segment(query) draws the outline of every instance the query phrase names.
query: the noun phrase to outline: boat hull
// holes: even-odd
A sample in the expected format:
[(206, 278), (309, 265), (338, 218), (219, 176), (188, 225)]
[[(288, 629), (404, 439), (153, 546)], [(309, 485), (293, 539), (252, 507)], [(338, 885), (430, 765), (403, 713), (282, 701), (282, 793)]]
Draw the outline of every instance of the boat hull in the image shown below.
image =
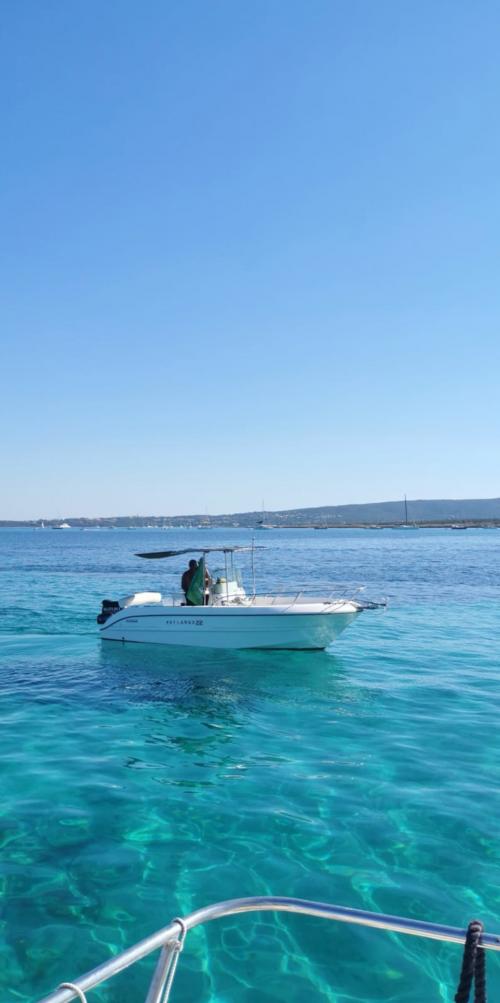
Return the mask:
[(360, 613), (353, 603), (345, 603), (333, 611), (325, 612), (322, 606), (317, 612), (307, 606), (301, 610), (297, 608), (214, 607), (169, 607), (157, 604), (121, 609), (107, 620), (100, 630), (100, 636), (106, 640), (180, 646), (226, 649), (284, 649), (307, 650), (323, 649), (331, 644)]

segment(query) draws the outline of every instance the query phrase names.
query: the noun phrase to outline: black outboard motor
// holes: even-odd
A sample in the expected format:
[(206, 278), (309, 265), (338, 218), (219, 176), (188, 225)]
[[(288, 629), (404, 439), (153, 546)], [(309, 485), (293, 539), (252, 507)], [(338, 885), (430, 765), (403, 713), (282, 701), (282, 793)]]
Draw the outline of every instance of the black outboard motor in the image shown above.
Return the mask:
[(97, 617), (97, 623), (101, 625), (105, 623), (108, 619), (111, 616), (119, 610), (120, 608), (119, 602), (112, 600), (106, 600), (106, 599), (102, 601), (102, 608), (101, 612)]

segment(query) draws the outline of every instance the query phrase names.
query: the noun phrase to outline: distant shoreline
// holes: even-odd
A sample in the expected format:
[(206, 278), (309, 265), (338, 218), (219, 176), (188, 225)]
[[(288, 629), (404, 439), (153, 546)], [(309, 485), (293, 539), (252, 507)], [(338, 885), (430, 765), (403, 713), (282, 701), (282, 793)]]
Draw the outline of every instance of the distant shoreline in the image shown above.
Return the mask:
[[(0, 520), (0, 528), (7, 529), (24, 528), (38, 530), (58, 530), (62, 532), (68, 529), (79, 530), (87, 529), (174, 530), (198, 530), (229, 529), (254, 531), (260, 535), (261, 531), (260, 526), (243, 523), (220, 521), (214, 520), (202, 525), (186, 521), (182, 523), (165, 519), (133, 522), (129, 522), (123, 518), (95, 519), (78, 519), (66, 520), (70, 524), (62, 530), (60, 520), (45, 520), (25, 521)], [(270, 530), (312, 530), (323, 531), (348, 529), (393, 530), (445, 529), (462, 530), (473, 528), (500, 528), (500, 519), (473, 519), (452, 521), (446, 520), (436, 520), (416, 521), (409, 524), (394, 522), (381, 523), (353, 522), (338, 522), (330, 524), (307, 523), (309, 522), (269, 524), (263, 534)]]
[(336, 505), (314, 506), (281, 510), (251, 511), (211, 514), (194, 513), (177, 515), (116, 515), (104, 517), (43, 517), (36, 519), (0, 520), (0, 527), (7, 528), (23, 527), (60, 529), (75, 528), (82, 529), (91, 528), (192, 529), (206, 530), (226, 528), (254, 530), (260, 533), (270, 529), (314, 529), (318, 531), (337, 528), (371, 528), (376, 529), (405, 527), (409, 530), (419, 528), (487, 528), (500, 526), (500, 498), (458, 499), (405, 499), (400, 500)]

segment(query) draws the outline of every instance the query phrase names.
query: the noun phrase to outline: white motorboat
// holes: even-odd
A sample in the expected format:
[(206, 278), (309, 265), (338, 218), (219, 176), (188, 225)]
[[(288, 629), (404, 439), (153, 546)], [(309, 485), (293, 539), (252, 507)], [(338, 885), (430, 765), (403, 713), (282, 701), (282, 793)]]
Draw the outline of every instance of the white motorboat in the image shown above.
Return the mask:
[[(201, 555), (195, 576), (186, 595), (181, 593), (164, 596), (161, 592), (138, 592), (118, 600), (104, 600), (97, 620), (103, 640), (229, 649), (324, 649), (334, 641), (356, 618), (363, 610), (375, 608), (386, 603), (363, 602), (357, 599), (330, 596), (309, 596), (301, 592), (294, 595), (257, 594), (254, 586), (251, 594), (246, 593), (234, 564), (234, 551), (252, 551), (252, 566), (254, 547), (195, 548)], [(206, 555), (215, 552), (224, 554), (225, 572), (212, 580), (206, 568)], [(192, 553), (194, 548), (144, 553), (136, 556), (148, 559), (169, 558)]]

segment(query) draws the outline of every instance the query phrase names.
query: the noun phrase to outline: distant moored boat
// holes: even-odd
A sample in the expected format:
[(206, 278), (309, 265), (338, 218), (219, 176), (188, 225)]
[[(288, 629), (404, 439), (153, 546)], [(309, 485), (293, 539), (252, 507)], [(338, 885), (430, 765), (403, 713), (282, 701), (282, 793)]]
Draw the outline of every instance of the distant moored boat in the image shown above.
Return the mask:
[(405, 494), (404, 499), (404, 521), (400, 528), (404, 529), (408, 529), (415, 530), (419, 528), (415, 522), (411, 523), (408, 522), (408, 517), (407, 498)]

